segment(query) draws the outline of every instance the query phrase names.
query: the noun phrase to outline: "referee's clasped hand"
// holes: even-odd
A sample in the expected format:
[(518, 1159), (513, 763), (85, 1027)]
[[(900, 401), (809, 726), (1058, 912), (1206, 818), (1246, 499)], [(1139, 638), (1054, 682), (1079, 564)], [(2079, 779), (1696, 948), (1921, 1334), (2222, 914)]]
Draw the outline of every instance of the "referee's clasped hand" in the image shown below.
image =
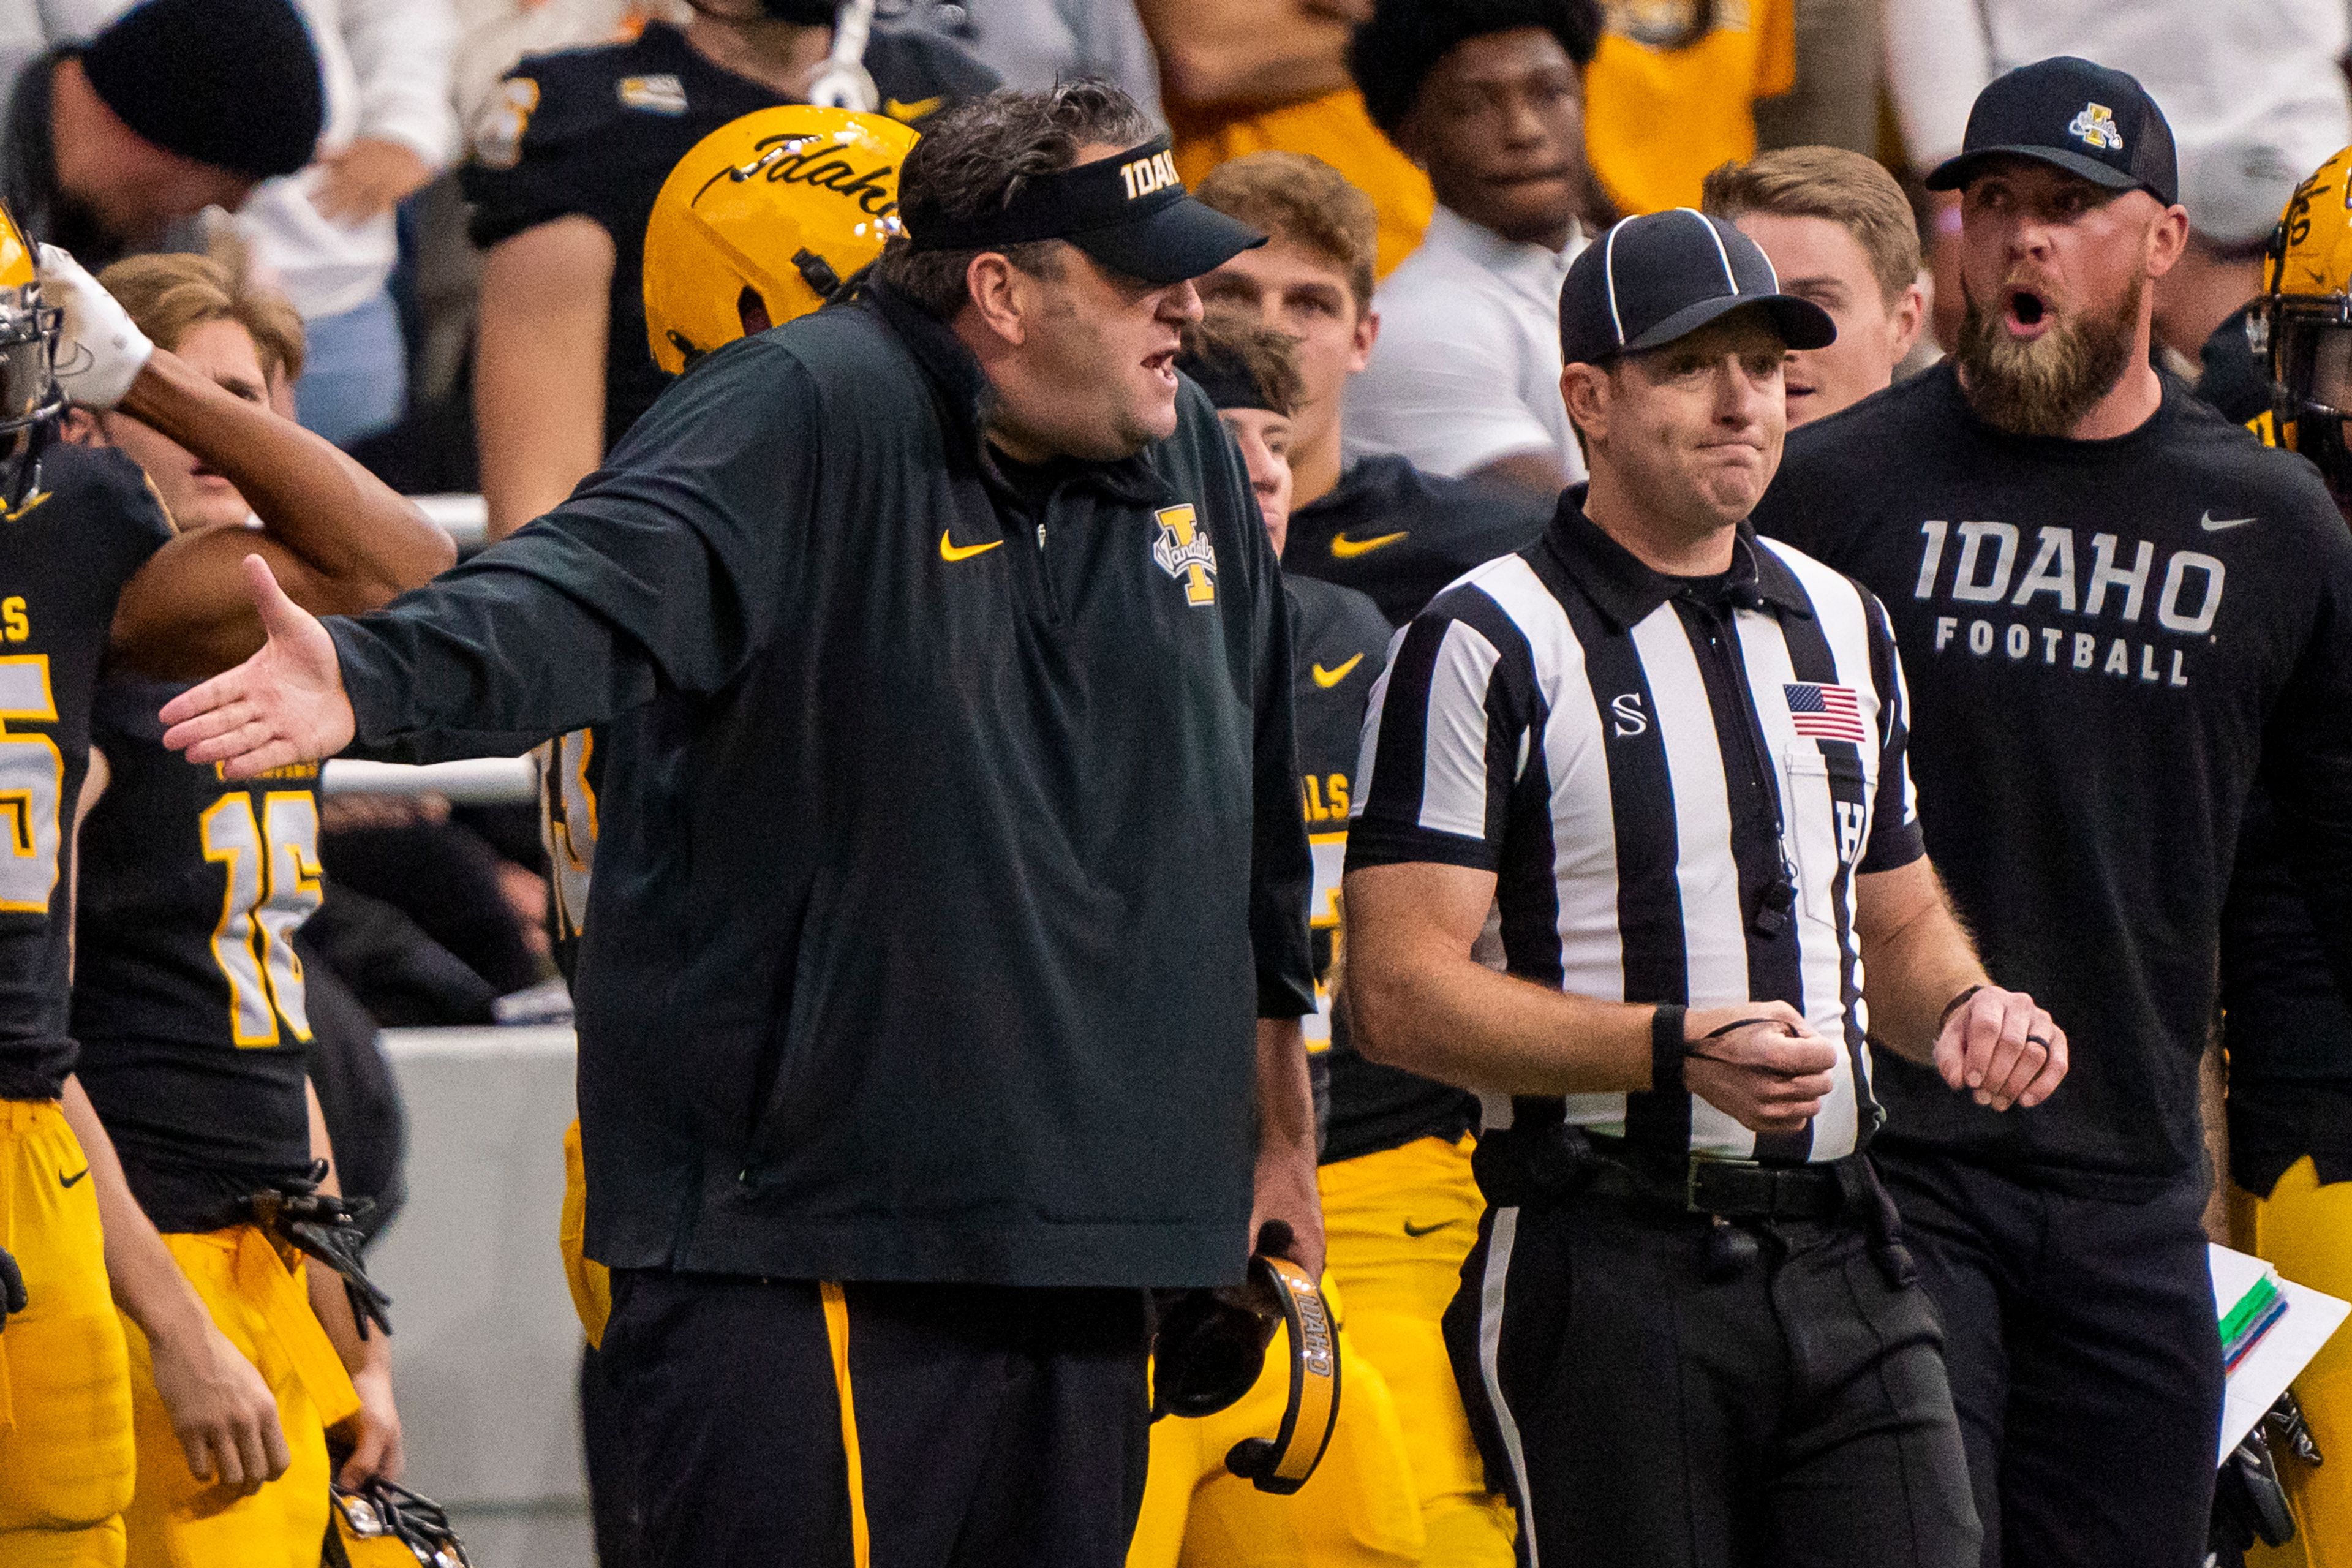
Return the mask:
[(1795, 1132), (1819, 1112), (1822, 1100), (1832, 1092), (1839, 1049), (1814, 1033), (1801, 1015), (1785, 1002), (1768, 1002), (1693, 1010), (1685, 1016), (1684, 1076), (1686, 1088), (1755, 1133)]
[(1970, 1094), (1976, 1103), (2003, 1112), (2013, 1106), (2032, 1108), (2044, 1101), (2065, 1077), (2069, 1063), (2066, 1034), (2028, 994), (1987, 984), (1964, 994), (1944, 1021), (1935, 1047), (1934, 1065), (1949, 1089)]

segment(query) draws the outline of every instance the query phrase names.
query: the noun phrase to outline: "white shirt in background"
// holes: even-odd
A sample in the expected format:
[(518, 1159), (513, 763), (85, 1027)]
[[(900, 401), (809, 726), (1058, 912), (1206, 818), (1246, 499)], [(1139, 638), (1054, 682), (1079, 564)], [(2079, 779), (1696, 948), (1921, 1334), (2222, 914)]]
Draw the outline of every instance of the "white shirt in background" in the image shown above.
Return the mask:
[(2173, 130), (2181, 169), (2182, 198), (2196, 228), (2223, 242), (2252, 240), (2269, 231), (2294, 184), (2352, 138), (2352, 108), (2339, 65), (2352, 41), (2346, 0), (1886, 0), (1886, 47), (1891, 89), (1913, 161), (1924, 170), (1959, 150), (1969, 107), (1978, 92), (2001, 72), (2052, 56), (2071, 55), (2134, 75), (2158, 102)]
[(1369, 367), (1349, 385), (1344, 416), (1344, 443), (1350, 457), (1394, 451), (1428, 472), (1456, 478), (1506, 456), (1534, 451), (1555, 455), (1571, 483), (1586, 472), (1558, 391), (1562, 362), (1558, 323), (1559, 293), (1570, 266), (1587, 242), (1580, 228), (1562, 251), (1506, 239), (1439, 206), (1419, 247), (1392, 272), (1375, 295), (1381, 328)]

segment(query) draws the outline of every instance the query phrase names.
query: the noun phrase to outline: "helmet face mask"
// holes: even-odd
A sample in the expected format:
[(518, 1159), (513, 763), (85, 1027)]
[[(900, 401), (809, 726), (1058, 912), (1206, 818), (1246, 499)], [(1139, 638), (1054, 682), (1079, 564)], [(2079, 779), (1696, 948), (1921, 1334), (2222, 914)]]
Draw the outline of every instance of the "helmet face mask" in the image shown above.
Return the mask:
[(2346, 319), (2342, 301), (2280, 300), (2273, 305), (2269, 326), (2269, 356), (2275, 393), (2275, 414), (2283, 444), (2315, 461), (2338, 496), (2352, 496), (2352, 450), (2347, 450), (2343, 426), (2352, 416), (2352, 320)]
[(32, 253), (10, 215), (0, 208), (0, 508), (12, 512), (22, 507), (39, 484), (40, 457), (54, 436), (64, 407), (64, 397), (54, 374), (61, 312), (43, 305)]
[(2340, 500), (2352, 502), (2352, 447), (2346, 439), (2346, 423), (2352, 418), (2352, 147), (2326, 161), (2294, 191), (2273, 236), (2265, 267), (2266, 289), (2252, 315), (2252, 339), (2269, 371), (2273, 390), (2271, 439), (2315, 462)]

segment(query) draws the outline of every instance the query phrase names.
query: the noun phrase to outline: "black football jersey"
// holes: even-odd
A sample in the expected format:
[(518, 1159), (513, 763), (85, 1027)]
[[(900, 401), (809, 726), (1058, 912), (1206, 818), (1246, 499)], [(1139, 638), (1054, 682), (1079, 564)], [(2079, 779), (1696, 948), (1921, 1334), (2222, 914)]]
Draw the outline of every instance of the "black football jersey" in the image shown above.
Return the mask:
[(302, 1175), (310, 1157), (304, 1081), (309, 1025), (294, 932), (321, 901), (316, 763), (297, 764), (248, 782), (223, 782), (216, 764), (194, 765), (163, 746), (159, 710), (186, 685), (111, 677), (97, 690), (91, 742), (106, 756), (111, 779), (82, 827), (72, 1026), (81, 1048), (79, 1077), (119, 1150), (132, 1192), (163, 1231), (215, 1228), (223, 1203)]
[(1554, 510), (1554, 500), (1523, 489), (1427, 474), (1396, 454), (1367, 456), (1348, 466), (1330, 492), (1292, 511), (1283, 556), (1286, 575), (1316, 578), (1362, 592), (1393, 622), (1402, 626), (1452, 581), (1487, 561), (1520, 551), (1541, 535)]
[[(671, 169), (703, 136), (746, 114), (787, 101), (768, 88), (723, 69), (698, 55), (677, 28), (654, 22), (633, 41), (526, 58), (509, 73), (475, 127), (471, 156), (460, 177), (474, 209), (469, 228), (475, 244), (485, 248), (531, 227), (576, 214), (593, 220), (611, 236), (616, 255), (609, 300), (604, 442), (609, 449), (657, 398), (668, 380), (647, 347), (642, 276), (644, 237), (655, 201)], [(994, 72), (944, 38), (876, 30), (863, 60), (890, 116), (916, 125), (938, 109), (996, 87)]]
[(1364, 712), (1373, 684), (1382, 671), (1392, 628), (1373, 602), (1361, 593), (1307, 576), (1286, 575), (1297, 634), (1294, 700), (1301, 772), (1301, 795), (1314, 864), (1311, 921), (1318, 1012), (1304, 1021), (1320, 1089), (1328, 1096), (1323, 1157), (1328, 1162), (1351, 1158), (1428, 1136), (1456, 1137), (1475, 1121), (1475, 1101), (1461, 1091), (1364, 1059), (1348, 1043), (1344, 1014), (1332, 1008), (1331, 986), (1342, 941), (1340, 893), (1353, 776), (1356, 773)]
[(44, 488), (0, 522), (0, 1099), (54, 1099), (74, 1068), (76, 1049), (69, 1029), (69, 891), (74, 884), (72, 817), (87, 772), (92, 701), (122, 586), (171, 535), (162, 509), (137, 466), (118, 452), (60, 447), (45, 458)]

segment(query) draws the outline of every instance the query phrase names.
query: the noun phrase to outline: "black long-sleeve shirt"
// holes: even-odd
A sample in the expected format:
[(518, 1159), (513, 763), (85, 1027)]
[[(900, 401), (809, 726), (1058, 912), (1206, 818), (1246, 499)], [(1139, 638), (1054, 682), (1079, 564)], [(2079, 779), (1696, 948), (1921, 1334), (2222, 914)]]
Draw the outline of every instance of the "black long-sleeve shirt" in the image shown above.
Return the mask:
[(2064, 1190), (2131, 1199), (2188, 1176), (2200, 1163), (2196, 1069), (2216, 1006), (2217, 935), (2242, 816), (2258, 778), (2276, 803), (2317, 931), (2340, 984), (2352, 979), (2352, 541), (2315, 468), (2294, 455), (2265, 448), (2168, 377), (2159, 410), (2134, 432), (2103, 442), (2013, 437), (1975, 420), (1948, 363), (1791, 435), (1780, 473), (1756, 514), (1757, 525), (1855, 576), (1880, 595), (1895, 622), (1915, 707), (1912, 760), (1927, 844), (1996, 980), (2034, 994), (2071, 1036), (2071, 1077), (2042, 1108), (2000, 1114), (1949, 1093), (1929, 1070), (1881, 1055), (1876, 1088), (1890, 1114), (1885, 1137), (2025, 1173)]
[(1205, 398), (1185, 386), (1175, 436), (1121, 463), (1064, 465), (1040, 498), (1011, 485), (981, 440), (979, 368), (946, 330), (881, 293), (726, 348), (677, 384), (567, 504), (500, 545), (376, 615), (331, 624), (366, 750), (415, 760), (511, 749), (591, 722), (608, 727), (597, 869), (577, 981), (590, 1255), (608, 1264), (788, 1277), (1064, 1285), (1196, 1285), (1238, 1279), (1251, 1202), (1254, 1022), (1314, 1009), (1306, 916), (1310, 859), (1297, 800), (1287, 605), (1244, 476)]

